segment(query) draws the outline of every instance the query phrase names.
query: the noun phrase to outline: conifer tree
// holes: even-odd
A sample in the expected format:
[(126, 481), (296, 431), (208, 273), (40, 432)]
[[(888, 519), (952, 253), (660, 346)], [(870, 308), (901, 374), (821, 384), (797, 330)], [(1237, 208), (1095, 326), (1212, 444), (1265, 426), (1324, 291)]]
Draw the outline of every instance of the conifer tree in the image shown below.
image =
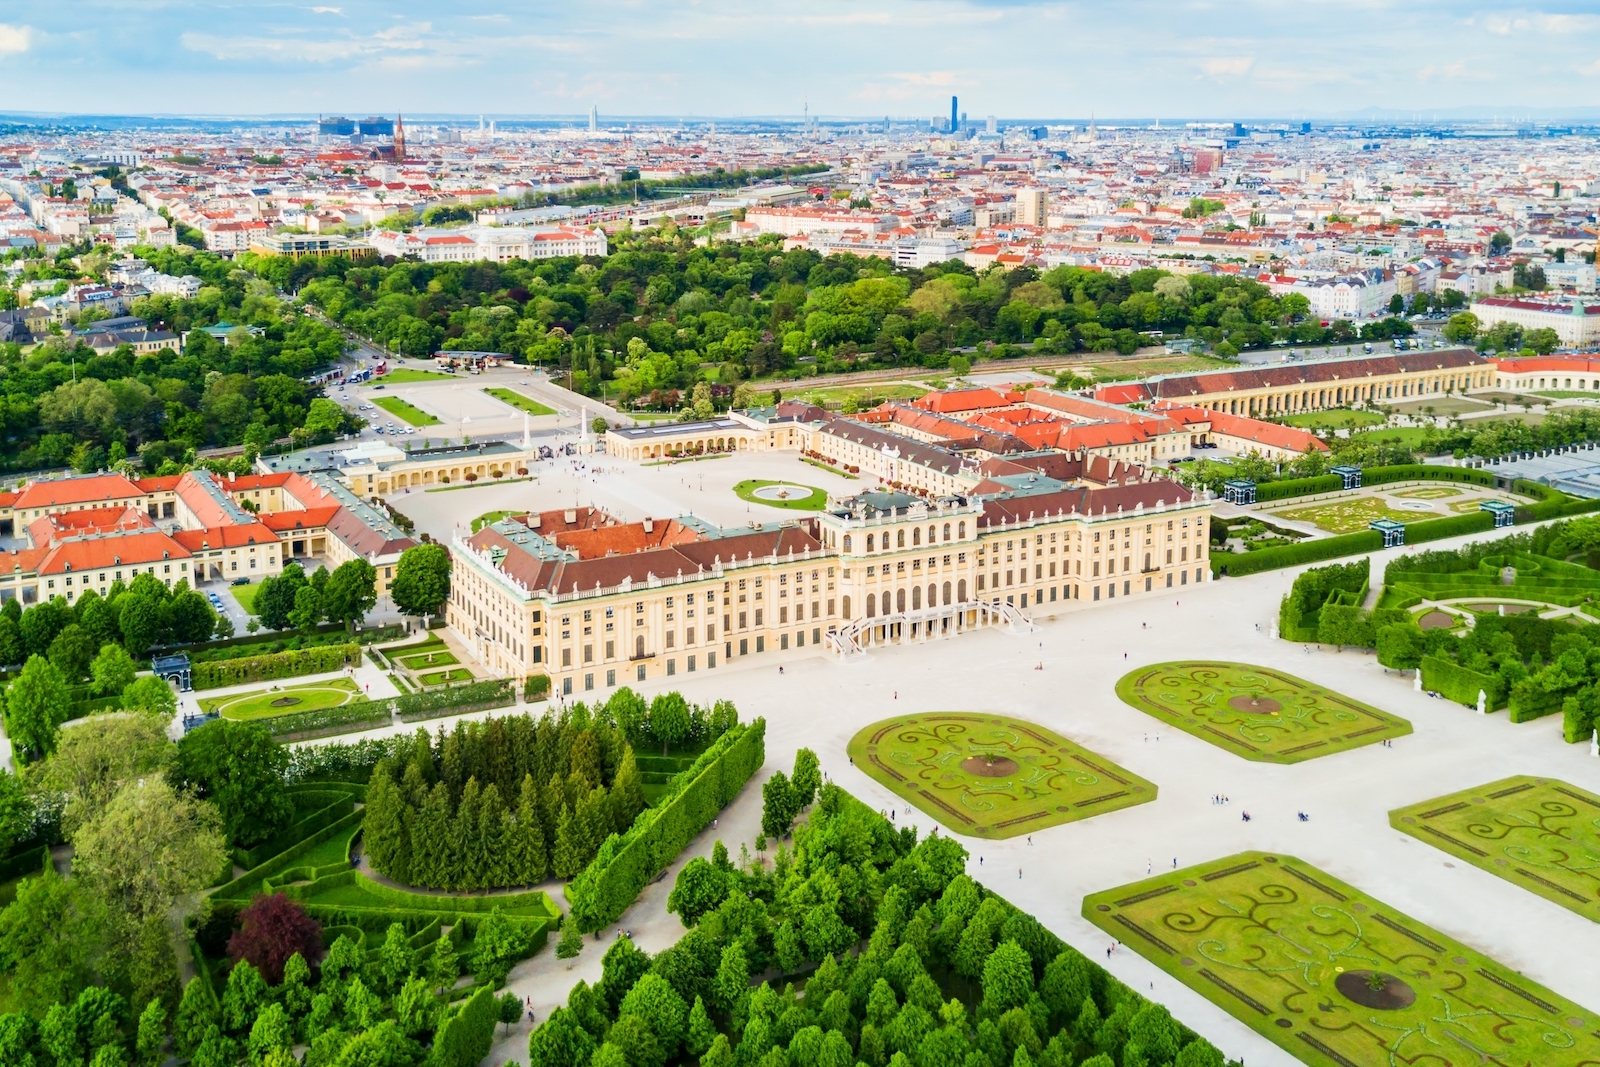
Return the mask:
[(445, 884), (451, 858), (449, 844), (451, 818), (447, 786), (441, 781), (433, 786), (413, 825), (412, 836), (412, 870), (414, 883), (425, 886), (439, 886)]
[(158, 1067), (164, 1058), (163, 1048), (167, 1035), (167, 1012), (160, 998), (151, 998), (137, 1021), (136, 1047), (136, 1061), (139, 1067)]
[(363, 815), (362, 830), (366, 854), (374, 869), (400, 882), (410, 881), (409, 843), (405, 838), (404, 802), (399, 788), (393, 781), (390, 764), (386, 760), (380, 762), (374, 770), (369, 786)]
[(451, 829), (452, 862), (444, 873), (449, 887), (459, 889), (478, 889), (484, 887), (483, 876), (485, 860), (480, 834), (479, 816), (481, 807), (481, 790), (477, 778), (468, 779), (462, 791), (460, 802)]
[(686, 1041), (687, 1050), (694, 1056), (704, 1055), (719, 1034), (708, 1015), (703, 999), (697, 994), (689, 1015), (688, 1030)]
[(618, 833), (625, 833), (637, 816), (646, 806), (642, 785), (642, 779), (633, 750), (629, 747), (624, 752), (609, 794), (610, 800), (612, 829)]
[(539, 794), (532, 775), (528, 774), (523, 779), (521, 795), (517, 813), (517, 825), (520, 842), (519, 857), (519, 878), (525, 884), (533, 884), (543, 880), (546, 876), (549, 864)]
[(582, 870), (585, 865), (582, 854), (582, 831), (571, 808), (563, 804), (558, 819), (552, 862), (553, 873), (559, 878), (570, 879)]
[(479, 884), (484, 887), (504, 886), (512, 881), (512, 872), (506, 853), (503, 832), (507, 816), (499, 788), (493, 781), (485, 788), (480, 802), (478, 831), (476, 836), (482, 859), (479, 869), (481, 880)]
[(433, 949), (428, 966), (428, 977), (432, 987), (442, 994), (455, 984), (460, 975), (460, 965), (453, 943), (447, 935), (441, 934)]

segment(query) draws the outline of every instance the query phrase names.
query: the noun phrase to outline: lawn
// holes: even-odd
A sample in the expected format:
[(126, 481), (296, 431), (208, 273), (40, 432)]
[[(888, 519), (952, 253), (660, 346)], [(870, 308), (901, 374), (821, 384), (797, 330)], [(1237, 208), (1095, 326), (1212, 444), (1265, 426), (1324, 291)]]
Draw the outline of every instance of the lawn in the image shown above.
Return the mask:
[(732, 490), (744, 501), (781, 509), (815, 511), (821, 510), (827, 505), (827, 492), (819, 488), (792, 483), (763, 479), (747, 479), (736, 484)]
[(1008, 838), (1157, 799), (1157, 787), (1040, 725), (998, 716), (972, 713), (930, 713), (878, 722), (858, 732), (847, 745), (852, 762), (863, 772), (955, 832), (985, 838)]
[(246, 585), (230, 586), (231, 594), (247, 614), (255, 614), (253, 607), (254, 600), (261, 589), (259, 582)]
[(469, 670), (462, 668), (419, 675), (419, 680), (425, 687), (472, 680), (473, 676)]
[(347, 678), (335, 678), (327, 681), (268, 689), (199, 700), (204, 713), (219, 712), (226, 718), (237, 720), (253, 720), (338, 706), (351, 702), (361, 695), (355, 682)]
[(1398, 498), (1432, 500), (1447, 498), (1461, 495), (1466, 491), (1460, 488), (1448, 486), (1424, 486), (1415, 488), (1396, 491), (1390, 494)]
[(499, 510), (485, 513), (472, 520), (471, 527), (473, 533), (479, 532), (483, 527), (491, 525), (513, 515), (524, 514), (524, 512), (513, 510)]
[(483, 392), (509, 405), (534, 416), (551, 415), (556, 413), (553, 409), (509, 388), (495, 387), (483, 389)]
[[(841, 404), (848, 398), (855, 397), (859, 406), (863, 409), (874, 406), (886, 400), (905, 400), (916, 399), (931, 391), (927, 386), (900, 384), (878, 384), (864, 383), (857, 386), (837, 386), (785, 393), (786, 398), (794, 396), (822, 407), (832, 402)], [(768, 393), (766, 402), (770, 404), (770, 393)]]
[(1541, 1067), (1577, 1067), (1600, 1060), (1600, 1015), (1564, 999), (1520, 974), (1292, 856), (1247, 851), (1084, 898), (1084, 917), (1299, 1060), (1314, 1067), (1347, 1067), (1425, 1063), (1433, 1067), (1478, 1067), (1483, 1064), (1537, 1064)]
[(435, 650), (426, 651), (398, 658), (396, 661), (413, 671), (436, 667), (450, 666), (460, 663), (456, 656), (445, 648), (441, 647)]
[(1371, 522), (1380, 519), (1387, 519), (1405, 524), (1439, 517), (1437, 513), (1430, 511), (1401, 510), (1389, 506), (1381, 497), (1363, 496), (1294, 509), (1271, 512), (1277, 518), (1313, 523), (1319, 528), (1337, 534), (1367, 530)]
[(1469, 420), (1465, 425), (1474, 429), (1489, 425), (1519, 422), (1531, 427), (1541, 425), (1546, 418), (1546, 414), (1518, 413), (1512, 413)]
[(1390, 824), (1396, 829), (1590, 919), (1600, 921), (1600, 846), (1594, 830), (1600, 819), (1600, 796), (1558, 780), (1517, 776), (1391, 811)]
[(1437, 397), (1435, 398), (1404, 402), (1390, 405), (1395, 412), (1414, 415), (1419, 414), (1434, 416), (1451, 416), (1488, 410), (1493, 406), (1488, 403), (1456, 397)]
[(413, 426), (421, 427), (440, 424), (440, 420), (397, 397), (373, 397), (372, 402), (378, 407)]
[(421, 382), (447, 380), (453, 380), (457, 377), (451, 374), (434, 371), (418, 370), (406, 368), (392, 370), (375, 380), (373, 384), (403, 384)]
[(1092, 364), (1089, 368), (1096, 379), (1103, 382), (1123, 380), (1158, 374), (1172, 374), (1221, 369), (1236, 368), (1238, 364), (1228, 361), (1189, 355), (1175, 355)]
[(1404, 427), (1376, 429), (1361, 432), (1357, 435), (1362, 443), (1373, 445), (1387, 444), (1416, 449), (1421, 446), (1424, 437), (1428, 430), (1423, 427)]
[(1154, 664), (1126, 674), (1117, 684), (1116, 693), (1123, 701), (1169, 725), (1253, 761), (1292, 764), (1412, 733), (1410, 722), (1301, 679), (1266, 668), (1236, 663), (1194, 661)]
[(1381, 425), (1386, 422), (1386, 416), (1376, 412), (1347, 409), (1333, 409), (1324, 411), (1293, 414), (1284, 418), (1283, 422), (1288, 425), (1308, 429), (1324, 428), (1329, 429), (1362, 428)]

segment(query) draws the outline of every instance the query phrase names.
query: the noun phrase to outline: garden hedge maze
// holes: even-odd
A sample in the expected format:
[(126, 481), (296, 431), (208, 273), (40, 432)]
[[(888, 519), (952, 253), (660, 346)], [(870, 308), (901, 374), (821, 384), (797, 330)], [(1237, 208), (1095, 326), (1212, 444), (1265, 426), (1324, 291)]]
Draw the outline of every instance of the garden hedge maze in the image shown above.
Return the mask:
[(950, 712), (924, 714), (878, 722), (857, 733), (847, 747), (853, 761), (862, 771), (955, 832), (988, 838), (1011, 837), (1157, 799), (1156, 786), (1092, 752), (1036, 724), (995, 715)]
[(1477, 1067), (1484, 1064), (1571, 1067), (1600, 1062), (1600, 1017), (1294, 857), (1248, 851), (1087, 897), (1082, 910), (1086, 918), (1299, 1059), (1316, 1067), (1427, 1063), (1433, 1067)]
[(1247, 664), (1192, 661), (1154, 664), (1129, 673), (1116, 684), (1121, 700), (1169, 725), (1252, 761), (1292, 764), (1412, 733), (1408, 721), (1288, 674)]
[(1516, 776), (1390, 812), (1390, 823), (1398, 830), (1588, 918), (1600, 922), (1600, 797), (1559, 780)]

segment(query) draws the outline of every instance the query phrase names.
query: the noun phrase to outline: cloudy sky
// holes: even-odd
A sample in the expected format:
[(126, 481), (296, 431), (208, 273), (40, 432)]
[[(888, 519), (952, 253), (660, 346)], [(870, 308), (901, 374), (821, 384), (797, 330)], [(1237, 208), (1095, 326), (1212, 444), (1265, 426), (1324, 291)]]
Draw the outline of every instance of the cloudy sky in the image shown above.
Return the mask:
[(0, 5), (0, 111), (109, 114), (440, 113), (522, 115), (583, 113), (594, 103), (607, 115), (797, 116), (805, 104), (821, 116), (928, 116), (947, 111), (952, 92), (974, 117), (1318, 117), (1379, 108), (1420, 114), (1469, 106), (1503, 118), (1600, 105), (1600, 0), (1554, 2), (1535, 8), (1430, 0), (811, 0), (800, 3), (730, 0), (331, 1), (307, 4), (248, 0), (5, 0)]

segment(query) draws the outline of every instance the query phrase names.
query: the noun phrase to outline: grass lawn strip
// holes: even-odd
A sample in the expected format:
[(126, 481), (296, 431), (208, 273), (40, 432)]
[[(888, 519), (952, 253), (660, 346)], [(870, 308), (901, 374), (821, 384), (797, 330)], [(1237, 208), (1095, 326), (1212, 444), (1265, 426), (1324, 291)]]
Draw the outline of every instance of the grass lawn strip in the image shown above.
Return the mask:
[(1180, 730), (1253, 761), (1291, 764), (1409, 734), (1413, 728), (1406, 720), (1290, 675), (1253, 665), (1221, 662), (1192, 661), (1155, 664), (1130, 672), (1117, 682), (1116, 693), (1124, 702)]
[(490, 387), (482, 390), (487, 394), (509, 405), (534, 416), (552, 415), (556, 412), (551, 408), (509, 388), (499, 387)]
[(434, 371), (418, 370), (407, 368), (395, 369), (376, 379), (373, 384), (402, 384), (431, 381), (456, 380), (457, 376), (451, 374)]
[(1382, 425), (1386, 422), (1386, 416), (1375, 412), (1358, 411), (1347, 409), (1336, 409), (1327, 411), (1299, 413), (1287, 416), (1282, 420), (1287, 425), (1310, 429), (1321, 428), (1337, 429), (1348, 428), (1357, 428)]
[(1248, 851), (1084, 898), (1084, 917), (1303, 1062), (1318, 1067), (1358, 1067), (1426, 1062), (1434, 1067), (1476, 1067), (1483, 1063), (1576, 1067), (1600, 1059), (1600, 1016), (1564, 999), (1508, 968), (1291, 856)]
[(258, 582), (246, 585), (234, 586), (230, 587), (231, 594), (247, 614), (254, 615), (253, 603), (261, 587)]
[(200, 705), (203, 712), (219, 712), (223, 717), (243, 721), (260, 719), (339, 706), (358, 698), (361, 692), (355, 682), (347, 678), (336, 678), (327, 681), (294, 686), (257, 690), (245, 693), (202, 699)]
[(1157, 799), (1157, 787), (1097, 754), (1041, 726), (1016, 719), (982, 713), (934, 712), (877, 722), (859, 731), (847, 745), (856, 767), (957, 834), (993, 839), (1012, 837)]
[(426, 686), (431, 686), (470, 680), (473, 676), (469, 670), (462, 668), (419, 675), (419, 681)]
[(1465, 492), (1461, 488), (1449, 486), (1423, 486), (1415, 488), (1396, 491), (1390, 494), (1396, 498), (1419, 499), (1430, 500), (1458, 496)]
[(477, 533), (484, 527), (500, 521), (509, 516), (521, 513), (513, 510), (501, 510), (487, 512), (472, 520), (471, 527), (473, 533)]
[[(733, 487), (736, 495), (748, 502), (781, 509), (814, 511), (823, 509), (827, 503), (827, 492), (819, 488), (790, 482), (765, 479), (748, 479), (738, 483)], [(785, 499), (756, 495), (758, 490), (779, 486), (791, 494)]]
[(373, 397), (372, 402), (378, 407), (413, 426), (427, 426), (439, 424), (440, 420), (397, 397)]
[(443, 667), (458, 664), (459, 661), (455, 655), (442, 646), (438, 649), (401, 657), (397, 661), (407, 668), (414, 671), (435, 667)]
[(1600, 921), (1600, 812), (1600, 796), (1555, 779), (1515, 776), (1392, 811), (1389, 820), (1394, 828), (1592, 920)]
[(1370, 496), (1269, 513), (1278, 518), (1311, 523), (1321, 529), (1338, 534), (1356, 532), (1368, 529), (1371, 522), (1381, 518), (1403, 523), (1416, 522), (1439, 517), (1434, 511), (1404, 510), (1391, 507), (1380, 497)]

